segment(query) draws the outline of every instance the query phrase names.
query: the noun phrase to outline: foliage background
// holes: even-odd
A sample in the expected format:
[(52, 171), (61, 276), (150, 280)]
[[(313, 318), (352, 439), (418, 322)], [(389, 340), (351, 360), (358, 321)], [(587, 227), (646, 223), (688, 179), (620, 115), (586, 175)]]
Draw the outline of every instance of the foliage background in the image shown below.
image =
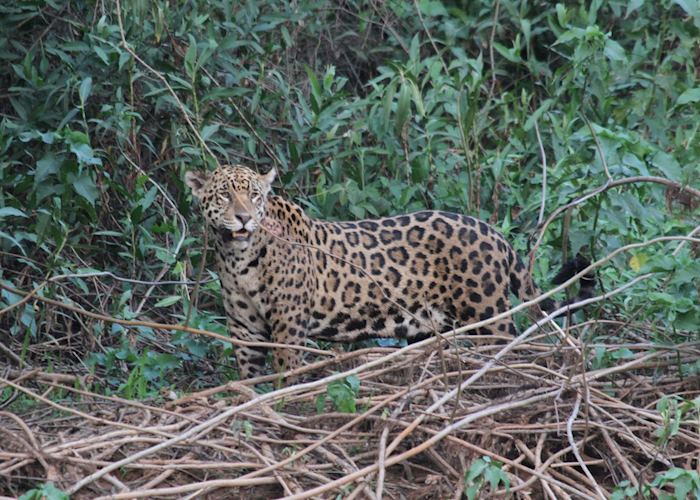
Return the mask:
[[(699, 2), (692, 0), (497, 1), (483, 0), (202, 1), (130, 0), (114, 2), (18, 0), (0, 7), (0, 283), (26, 291), (39, 287), (38, 295), (117, 318), (178, 323), (187, 317), (203, 247), (202, 225), (183, 182), (185, 170), (215, 165), (202, 140), (219, 161), (280, 170), (279, 191), (301, 203), (312, 216), (335, 219), (371, 217), (429, 207), (473, 214), (495, 223), (524, 255), (533, 245), (542, 204), (546, 214), (601, 185), (611, 179), (656, 176), (687, 186), (700, 187)], [(0, 361), (8, 366), (38, 366), (95, 375), (93, 389), (133, 397), (156, 396), (161, 389), (189, 390), (236, 377), (229, 344), (177, 332), (166, 335), (147, 326), (125, 327), (31, 301), (18, 305), (21, 296), (3, 287), (0, 297)], [(615, 187), (574, 207), (547, 228), (535, 262), (535, 276), (544, 284), (565, 256), (580, 251), (599, 258), (626, 244), (662, 236), (687, 235), (697, 226), (698, 201), (684, 191), (642, 181)], [(657, 276), (606, 303), (596, 316), (635, 319), (659, 344), (697, 339), (700, 315), (698, 254), (689, 244), (676, 258), (669, 256), (676, 244), (666, 242), (619, 256), (599, 271), (603, 290), (650, 269)], [(209, 279), (197, 292), (190, 325), (224, 334), (218, 283)], [(604, 350), (593, 354), (594, 363), (612, 362), (615, 354)], [(542, 197), (542, 146), (547, 161), (546, 194)], [(633, 342), (637, 332), (619, 329), (612, 335)], [(698, 364), (681, 369), (696, 374)]]

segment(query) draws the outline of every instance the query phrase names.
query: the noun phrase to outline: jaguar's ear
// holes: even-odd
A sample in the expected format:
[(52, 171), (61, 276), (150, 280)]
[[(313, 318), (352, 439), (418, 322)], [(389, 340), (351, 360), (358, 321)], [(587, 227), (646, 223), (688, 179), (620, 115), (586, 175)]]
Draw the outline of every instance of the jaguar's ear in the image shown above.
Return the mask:
[(276, 177), (276, 170), (273, 166), (266, 174), (260, 175), (260, 178), (263, 183), (268, 187), (268, 191), (270, 191), (272, 182), (273, 182)]
[(195, 198), (201, 199), (204, 193), (203, 192), (204, 187), (212, 174), (206, 171), (193, 171), (187, 171), (185, 175), (185, 183), (190, 187)]

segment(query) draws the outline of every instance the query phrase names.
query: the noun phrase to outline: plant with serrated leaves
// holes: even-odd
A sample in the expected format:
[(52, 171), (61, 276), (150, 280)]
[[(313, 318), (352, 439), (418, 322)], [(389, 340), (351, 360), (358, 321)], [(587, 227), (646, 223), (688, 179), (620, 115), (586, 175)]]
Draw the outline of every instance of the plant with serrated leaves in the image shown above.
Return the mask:
[(510, 480), (507, 474), (502, 470), (502, 464), (494, 460), (487, 456), (484, 456), (475, 460), (465, 472), (464, 482), (465, 486), (465, 494), (469, 500), (474, 500), (487, 484), (493, 494), (501, 484), (508, 493), (510, 485)]
[(356, 398), (359, 391), (360, 381), (356, 376), (351, 375), (340, 380), (336, 380), (328, 384), (326, 392), (319, 395), (316, 400), (316, 408), (318, 413), (323, 413), (326, 400), (330, 399), (335, 409), (340, 412), (349, 413), (354, 413), (357, 411), (356, 402)]

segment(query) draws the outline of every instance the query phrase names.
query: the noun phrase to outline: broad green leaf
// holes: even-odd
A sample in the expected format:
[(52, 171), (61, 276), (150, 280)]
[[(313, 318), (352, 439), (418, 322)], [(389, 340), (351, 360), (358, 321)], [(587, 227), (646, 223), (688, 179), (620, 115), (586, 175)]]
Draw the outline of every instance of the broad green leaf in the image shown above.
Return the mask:
[(481, 476), (485, 468), (489, 466), (488, 462), (482, 458), (477, 458), (472, 464), (469, 468), (466, 479), (467, 482), (471, 482), (479, 476)]
[(220, 126), (219, 124), (210, 124), (212, 125), (208, 125), (203, 128), (201, 133), (202, 139), (207, 140), (219, 130)]
[[(554, 102), (552, 99), (546, 99), (529, 117), (525, 123), (523, 127), (525, 131), (531, 130), (534, 126), (535, 122), (539, 120), (542, 115), (550, 109)], [(543, 127), (540, 125), (540, 129)]]
[(558, 23), (562, 28), (567, 27), (568, 23), (568, 19), (566, 7), (562, 3), (557, 3), (555, 8), (556, 10)]
[(495, 465), (491, 465), (485, 469), (483, 474), (484, 478), (488, 481), (491, 487), (492, 491), (495, 491), (499, 484), (503, 484), (508, 491), (509, 489), (509, 479), (506, 473), (499, 466)]
[(419, 61), (420, 53), (420, 37), (417, 32), (412, 39), (409, 49), (409, 60), (414, 63)]
[(94, 207), (96, 199), (99, 195), (99, 191), (96, 186), (94, 181), (88, 174), (84, 174), (79, 177), (75, 176), (75, 174), (68, 175), (68, 181), (72, 186), (76, 193), (77, 193), (88, 201)]
[(627, 61), (624, 48), (617, 42), (611, 39), (607, 39), (605, 43), (604, 53), (608, 59), (612, 61), (623, 62)]
[(514, 47), (508, 48), (502, 44), (498, 42), (494, 42), (493, 46), (500, 55), (505, 58), (509, 61), (515, 63), (519, 63), (523, 61), (520, 55), (518, 50)]
[(673, 2), (681, 7), (688, 15), (692, 16), (696, 16), (700, 13), (699, 11), (700, 7), (697, 0), (673, 0)]
[(645, 0), (629, 0), (628, 4), (627, 5), (627, 9), (625, 14), (625, 18), (628, 18), (630, 15), (632, 13), (643, 5)]
[(282, 25), (281, 28), (281, 32), (285, 45), (286, 48), (291, 48), (294, 44), (294, 43), (288, 30), (286, 26)]
[(316, 115), (320, 113), (323, 100), (322, 90), (317, 77), (314, 72), (310, 67), (306, 66), (305, 68), (311, 87), (311, 105), (313, 110)]
[(91, 92), (92, 88), (92, 78), (87, 76), (81, 83), (79, 90), (79, 95), (81, 103), (84, 106)]
[(189, 45), (187, 50), (185, 54), (184, 61), (185, 70), (187, 74), (190, 78), (194, 79), (195, 74), (196, 70), (197, 48), (197, 44), (196, 40), (192, 34), (188, 34), (189, 41)]
[(630, 257), (629, 265), (632, 270), (636, 272), (639, 272), (644, 264), (648, 261), (649, 257), (642, 253), (634, 255), (631, 259)]
[(680, 164), (669, 154), (659, 150), (651, 160), (652, 164), (656, 167), (668, 178), (672, 180), (680, 181), (682, 170)]
[(164, 298), (160, 300), (155, 304), (154, 303), (154, 307), (166, 307), (170, 306), (174, 304), (182, 299), (182, 297), (178, 295), (173, 295)]
[(26, 256), (26, 253), (23, 247), (19, 242), (19, 241), (9, 234), (3, 231), (0, 231), (0, 238), (2, 238), (6, 239), (11, 242), (14, 246), (18, 247), (22, 253), (22, 254)]
[(410, 108), (410, 103), (411, 91), (409, 81), (403, 81), (400, 87), (398, 99), (397, 108), (395, 119), (395, 131), (397, 136), (401, 136), (404, 126), (409, 118)]
[(614, 359), (629, 359), (633, 357), (634, 357), (634, 353), (628, 348), (624, 347), (616, 350), (610, 355)]
[(102, 165), (102, 160), (94, 155), (94, 151), (89, 144), (71, 144), (70, 149), (76, 156), (79, 162), (86, 165)]
[(423, 15), (431, 17), (436, 16), (445, 16), (449, 14), (440, 0), (420, 0), (419, 7)]
[(126, 51), (122, 51), (119, 56), (118, 65), (118, 69), (121, 71), (124, 67), (131, 59), (131, 55), (130, 53)]
[(36, 170), (34, 170), (34, 183), (37, 184), (46, 179), (49, 175), (57, 173), (62, 161), (60, 158), (56, 158), (53, 154), (49, 153), (40, 160), (36, 162)]
[(12, 207), (4, 207), (0, 208), (0, 218), (7, 216), (23, 217), (27, 217), (27, 215), (22, 211), (16, 208)]
[(95, 45), (94, 50), (97, 55), (105, 65), (109, 65), (109, 58), (106, 52), (100, 47)]
[(79, 145), (84, 144), (88, 145), (90, 143), (88, 135), (83, 132), (79, 131), (75, 131), (67, 128), (63, 132), (63, 136), (66, 141), (71, 145)]
[(350, 375), (345, 379), (350, 387), (355, 394), (359, 391), (360, 381), (358, 377), (354, 375)]
[(700, 101), (700, 87), (694, 87), (696, 88), (689, 89), (683, 92), (678, 98), (676, 102), (677, 105), (681, 105), (698, 102)]
[(425, 115), (425, 108), (423, 103), (423, 99), (419, 88), (413, 81), (409, 80), (408, 82), (412, 92), (413, 102), (419, 115), (423, 118)]
[(667, 471), (663, 473), (662, 478), (668, 480), (674, 480), (678, 478), (688, 474), (688, 471), (682, 468), (678, 467), (672, 467)]
[(69, 500), (69, 495), (63, 491), (54, 486), (53, 482), (49, 482), (37, 488), (31, 489), (19, 497), (19, 500)]
[(325, 393), (319, 393), (317, 397), (315, 402), (316, 412), (319, 414), (323, 413), (325, 409), (326, 395)]
[(384, 131), (388, 130), (390, 121), (391, 114), (391, 110), (394, 98), (396, 91), (396, 86), (395, 82), (391, 82), (384, 90), (383, 103), (383, 119)]

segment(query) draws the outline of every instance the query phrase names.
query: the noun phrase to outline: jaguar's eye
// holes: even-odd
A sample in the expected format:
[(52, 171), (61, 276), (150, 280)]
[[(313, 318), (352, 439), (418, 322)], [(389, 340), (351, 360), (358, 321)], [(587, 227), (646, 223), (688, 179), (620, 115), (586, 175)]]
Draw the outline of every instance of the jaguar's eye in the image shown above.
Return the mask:
[(220, 194), (218, 197), (220, 202), (223, 203), (230, 203), (231, 200), (229, 195), (225, 194)]
[(253, 203), (257, 203), (261, 201), (262, 197), (260, 194), (256, 193), (255, 193), (251, 196), (251, 200)]

